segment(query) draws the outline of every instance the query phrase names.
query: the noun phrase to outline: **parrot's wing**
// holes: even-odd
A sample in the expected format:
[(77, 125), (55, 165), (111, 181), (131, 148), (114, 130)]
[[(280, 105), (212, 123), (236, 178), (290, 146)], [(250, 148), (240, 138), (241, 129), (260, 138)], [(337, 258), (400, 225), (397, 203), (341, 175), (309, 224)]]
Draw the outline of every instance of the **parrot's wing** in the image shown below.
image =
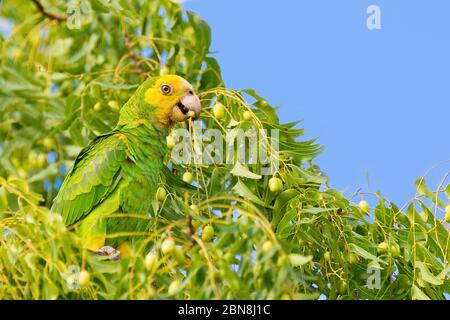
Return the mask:
[(121, 164), (127, 158), (126, 147), (126, 139), (122, 138), (120, 133), (112, 133), (103, 136), (99, 136), (80, 152), (71, 170), (66, 177), (56, 198), (52, 207), (52, 211), (61, 214), (66, 225), (69, 225), (79, 220), (91, 212), (96, 206), (110, 195), (114, 190), (121, 178)]

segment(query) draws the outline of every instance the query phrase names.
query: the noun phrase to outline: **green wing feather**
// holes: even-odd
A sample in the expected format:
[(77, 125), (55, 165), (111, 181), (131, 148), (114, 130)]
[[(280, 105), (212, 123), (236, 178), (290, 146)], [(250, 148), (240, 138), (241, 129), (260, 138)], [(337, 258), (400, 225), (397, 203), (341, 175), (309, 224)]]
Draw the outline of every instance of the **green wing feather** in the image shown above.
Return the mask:
[(95, 207), (109, 196), (114, 190), (121, 179), (121, 166), (127, 157), (126, 148), (126, 143), (115, 133), (111, 133), (103, 136), (99, 136), (80, 152), (71, 170), (66, 177), (56, 198), (51, 210), (61, 214), (66, 225), (73, 224), (90, 213)]

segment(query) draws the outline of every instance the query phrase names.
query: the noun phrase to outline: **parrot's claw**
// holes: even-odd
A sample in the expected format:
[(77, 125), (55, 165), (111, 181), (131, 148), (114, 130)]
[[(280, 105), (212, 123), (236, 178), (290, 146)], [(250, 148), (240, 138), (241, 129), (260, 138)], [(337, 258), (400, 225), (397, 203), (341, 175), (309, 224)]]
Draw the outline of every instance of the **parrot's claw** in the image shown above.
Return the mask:
[(121, 254), (120, 251), (119, 251), (114, 248), (110, 246), (103, 246), (103, 247), (99, 249), (96, 253), (99, 255), (103, 256), (107, 256), (109, 258), (106, 260), (114, 261), (118, 260), (121, 258)]

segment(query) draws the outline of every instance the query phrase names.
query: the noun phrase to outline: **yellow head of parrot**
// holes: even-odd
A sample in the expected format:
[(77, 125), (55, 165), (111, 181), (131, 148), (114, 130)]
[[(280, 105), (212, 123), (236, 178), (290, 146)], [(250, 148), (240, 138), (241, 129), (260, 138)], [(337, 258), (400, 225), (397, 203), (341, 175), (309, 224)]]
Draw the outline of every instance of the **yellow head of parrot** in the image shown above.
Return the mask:
[(175, 75), (163, 75), (157, 79), (153, 85), (145, 93), (145, 102), (155, 107), (156, 107), (155, 116), (158, 122), (164, 126), (169, 126), (177, 122), (183, 122), (190, 118), (198, 119), (201, 112), (201, 104), (199, 98), (194, 92), (192, 85), (182, 77)]

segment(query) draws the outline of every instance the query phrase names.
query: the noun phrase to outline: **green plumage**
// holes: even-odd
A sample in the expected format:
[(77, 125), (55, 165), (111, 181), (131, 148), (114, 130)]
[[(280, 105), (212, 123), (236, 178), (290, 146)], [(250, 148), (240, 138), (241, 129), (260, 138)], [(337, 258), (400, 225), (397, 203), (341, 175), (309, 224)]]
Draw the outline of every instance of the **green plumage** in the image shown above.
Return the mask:
[[(143, 106), (143, 100), (144, 93), (153, 83), (155, 79), (150, 79), (140, 86), (136, 92), (122, 109), (118, 125), (112, 132), (98, 137), (80, 152), (72, 168), (66, 177), (52, 207), (53, 211), (61, 214), (66, 225), (71, 225), (83, 219), (80, 229), (86, 235), (101, 233), (111, 234), (119, 232), (144, 232), (148, 219), (126, 218), (105, 218), (107, 214), (120, 213), (139, 214), (146, 218), (151, 210), (151, 205), (156, 192), (160, 174), (164, 166), (163, 159), (167, 151), (165, 139), (167, 134), (166, 129), (159, 127), (151, 118), (152, 106)], [(125, 239), (124, 237), (106, 239), (106, 244), (115, 246)]]

